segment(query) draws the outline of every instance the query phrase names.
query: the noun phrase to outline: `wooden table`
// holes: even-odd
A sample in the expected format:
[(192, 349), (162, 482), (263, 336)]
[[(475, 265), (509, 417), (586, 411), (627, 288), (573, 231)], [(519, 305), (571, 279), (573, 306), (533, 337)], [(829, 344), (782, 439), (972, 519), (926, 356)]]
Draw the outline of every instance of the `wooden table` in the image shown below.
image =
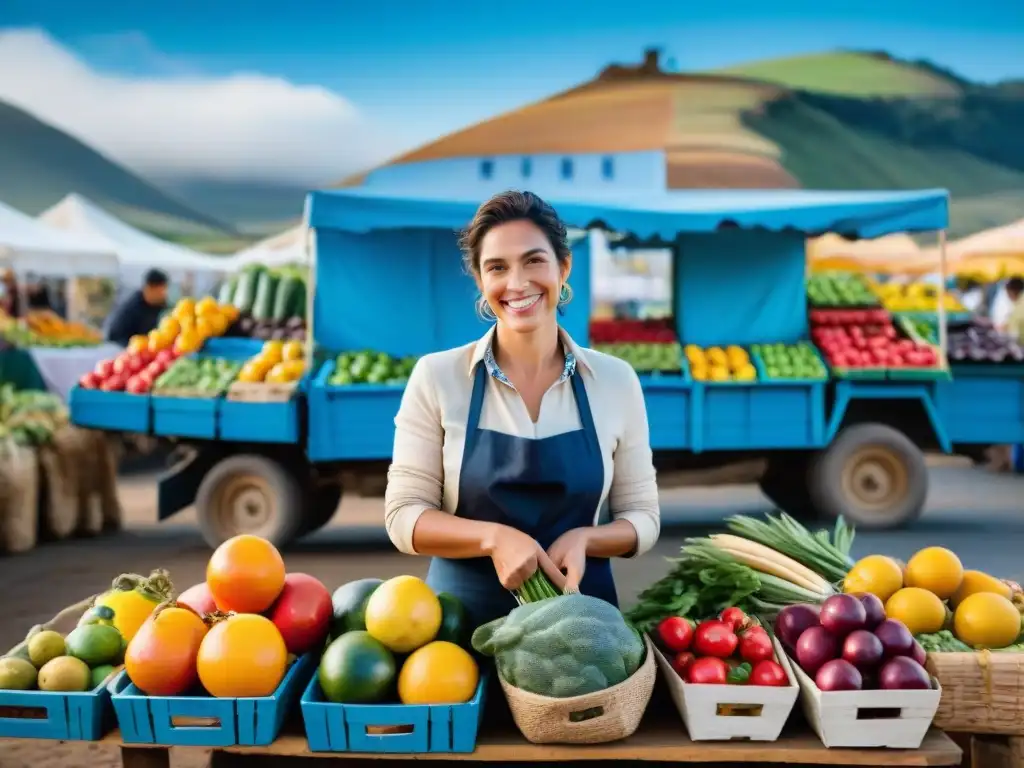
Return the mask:
[(102, 741), (121, 746), (124, 768), (169, 768), (171, 750), (204, 751), (211, 753), (211, 768), (226, 768), (243, 765), (247, 768), (286, 768), (299, 764), (311, 768), (315, 761), (344, 761), (347, 768), (372, 760), (406, 761), (453, 760), (517, 764), (536, 762), (586, 763), (595, 761), (634, 760), (658, 763), (680, 763), (713, 766), (782, 764), (810, 766), (958, 766), (963, 751), (939, 729), (932, 729), (919, 750), (886, 750), (826, 749), (814, 734), (801, 727), (794, 728), (776, 742), (692, 742), (686, 735), (680, 722), (666, 719), (651, 722), (649, 718), (635, 735), (623, 741), (600, 745), (536, 745), (526, 742), (518, 732), (502, 729), (482, 732), (475, 752), (467, 754), (310, 753), (302, 732), (290, 728), (268, 747), (233, 747), (215, 748), (124, 745), (117, 730)]

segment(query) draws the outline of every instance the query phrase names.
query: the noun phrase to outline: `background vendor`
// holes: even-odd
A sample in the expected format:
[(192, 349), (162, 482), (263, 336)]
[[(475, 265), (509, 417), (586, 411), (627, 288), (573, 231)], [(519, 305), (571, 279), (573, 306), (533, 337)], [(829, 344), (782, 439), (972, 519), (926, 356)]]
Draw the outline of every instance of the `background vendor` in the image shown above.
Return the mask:
[(132, 336), (147, 334), (158, 326), (161, 313), (166, 309), (169, 279), (165, 273), (156, 269), (151, 269), (146, 273), (143, 286), (124, 299), (112, 312), (107, 328), (106, 336), (107, 340), (126, 348)]
[(461, 240), (465, 264), (480, 290), (477, 312), (495, 325), (476, 343), (422, 357), (412, 373), (395, 420), (396, 432), (385, 502), (387, 532), (399, 551), (432, 556), (427, 582), (436, 590), (457, 595), (476, 624), (507, 614), (516, 604), (510, 592), (540, 568), (558, 589), (579, 591), (618, 604), (609, 558), (642, 554), (653, 546), (660, 532), (660, 513), (644, 397), (637, 375), (626, 362), (577, 345), (557, 323), (557, 313), (571, 301), (571, 259), (565, 226), (551, 206), (530, 192), (505, 192), (481, 205)]

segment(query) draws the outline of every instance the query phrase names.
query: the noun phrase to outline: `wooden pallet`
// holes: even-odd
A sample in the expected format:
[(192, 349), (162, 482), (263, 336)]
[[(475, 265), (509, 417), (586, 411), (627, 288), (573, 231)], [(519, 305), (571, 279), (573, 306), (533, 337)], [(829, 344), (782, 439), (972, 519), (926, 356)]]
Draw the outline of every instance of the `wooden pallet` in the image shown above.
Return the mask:
[(290, 400), (298, 386), (298, 381), (283, 383), (241, 382), (236, 381), (230, 385), (227, 395), (227, 400), (243, 402), (285, 402)]

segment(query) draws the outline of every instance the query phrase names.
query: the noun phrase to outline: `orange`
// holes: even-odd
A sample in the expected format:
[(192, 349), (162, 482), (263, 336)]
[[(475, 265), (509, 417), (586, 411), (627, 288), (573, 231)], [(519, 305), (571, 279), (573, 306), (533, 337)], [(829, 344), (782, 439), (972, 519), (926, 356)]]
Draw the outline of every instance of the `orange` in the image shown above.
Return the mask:
[(180, 320), (183, 316), (191, 316), (195, 314), (195, 304), (194, 300), (188, 297), (186, 297), (179, 300), (172, 313), (177, 318)]
[(277, 548), (267, 540), (253, 535), (243, 534), (227, 540), (216, 549), (208, 563), (206, 577), (208, 586), (218, 608), (223, 611), (233, 611), (239, 613), (261, 613), (270, 607), (282, 591), (285, 581), (285, 565)]
[(908, 587), (919, 587), (932, 592), (942, 599), (950, 598), (959, 588), (963, 579), (964, 571), (961, 561), (955, 553), (943, 547), (929, 547), (919, 551), (908, 561), (905, 572), (905, 582)]
[(272, 695), (286, 674), (288, 653), (284, 640), (274, 623), (265, 617), (253, 614), (237, 614), (214, 624), (199, 646), (197, 660), (198, 678), (209, 695), (219, 698), (250, 697), (264, 697)]
[(181, 329), (178, 319), (171, 315), (167, 315), (159, 321), (158, 329), (162, 332), (171, 335), (176, 335)]
[(183, 330), (174, 343), (175, 350), (181, 354), (188, 354), (196, 351), (202, 346), (203, 338), (193, 329)]
[(214, 335), (214, 330), (209, 318), (205, 316), (196, 318), (195, 330), (204, 340)]
[(397, 686), (400, 701), (404, 704), (452, 704), (468, 702), (474, 695), (479, 681), (479, 671), (476, 663), (470, 654), (458, 645), (445, 641), (433, 641), (414, 651), (403, 664), (399, 674)]
[(211, 328), (212, 335), (217, 336), (222, 336), (229, 328), (230, 322), (225, 315), (218, 313), (215, 313), (204, 316)]
[(159, 330), (149, 331), (148, 338), (148, 349), (152, 352), (158, 352), (168, 348), (171, 342), (169, 342), (167, 336)]

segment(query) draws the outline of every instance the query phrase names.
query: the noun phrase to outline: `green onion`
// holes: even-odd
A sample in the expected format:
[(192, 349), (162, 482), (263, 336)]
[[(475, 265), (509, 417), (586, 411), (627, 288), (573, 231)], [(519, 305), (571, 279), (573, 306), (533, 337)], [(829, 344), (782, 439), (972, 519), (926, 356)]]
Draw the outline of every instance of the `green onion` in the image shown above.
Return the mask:
[(527, 603), (537, 602), (546, 599), (559, 596), (557, 591), (547, 578), (541, 571), (537, 571), (526, 580), (516, 592), (516, 594), (522, 602)]
[(782, 513), (777, 517), (767, 516), (763, 521), (739, 514), (727, 519), (727, 528), (734, 534), (769, 547), (794, 559), (833, 583), (845, 578), (853, 563), (846, 548), (852, 544), (853, 532), (844, 523), (836, 526), (838, 543), (830, 541), (826, 532), (820, 536), (813, 534), (789, 515)]

